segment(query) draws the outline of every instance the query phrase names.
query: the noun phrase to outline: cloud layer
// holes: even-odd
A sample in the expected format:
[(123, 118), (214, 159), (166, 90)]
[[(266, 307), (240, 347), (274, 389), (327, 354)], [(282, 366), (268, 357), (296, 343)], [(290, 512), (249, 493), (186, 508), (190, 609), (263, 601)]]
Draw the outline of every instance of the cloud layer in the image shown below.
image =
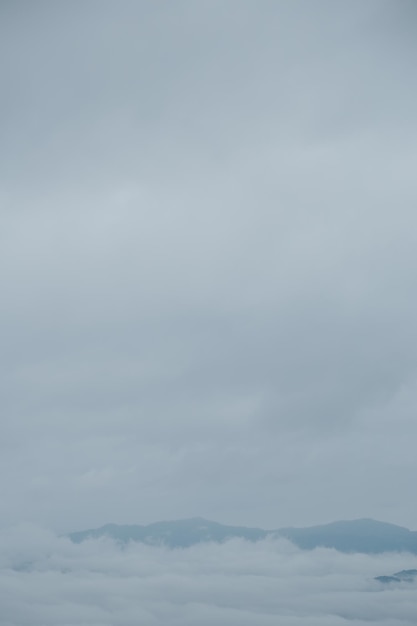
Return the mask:
[(0, 597), (2, 626), (135, 626), (139, 623), (148, 626), (211, 626), (216, 623), (226, 626), (244, 625), (341, 626), (354, 622), (359, 625), (384, 623), (388, 626), (403, 626), (414, 623), (417, 607), (415, 583), (392, 584), (387, 587), (373, 580), (374, 576), (404, 568), (417, 567), (417, 557), (405, 554), (388, 554), (375, 557), (360, 555), (343, 555), (332, 550), (320, 549), (304, 553), (285, 541), (264, 541), (254, 544), (236, 540), (221, 544), (206, 544), (183, 550), (170, 550), (133, 543), (122, 551), (109, 541), (90, 541), (77, 546), (40, 528), (26, 525), (4, 531), (0, 534)]

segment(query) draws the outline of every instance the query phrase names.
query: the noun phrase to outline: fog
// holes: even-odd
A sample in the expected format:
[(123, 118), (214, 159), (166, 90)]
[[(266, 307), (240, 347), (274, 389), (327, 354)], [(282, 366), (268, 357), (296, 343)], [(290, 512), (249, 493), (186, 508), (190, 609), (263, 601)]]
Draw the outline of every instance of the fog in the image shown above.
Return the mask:
[(405, 554), (387, 554), (379, 556), (345, 555), (326, 549), (300, 551), (287, 541), (263, 541), (256, 543), (234, 540), (221, 544), (203, 544), (187, 549), (169, 549), (132, 543), (122, 550), (109, 540), (93, 540), (77, 545), (31, 524), (4, 530), (0, 536), (0, 601), (2, 626), (166, 626), (236, 626), (240, 625), (339, 626), (353, 622), (359, 625), (372, 623), (393, 626), (414, 624), (417, 611), (417, 589), (415, 583), (383, 585), (373, 580), (374, 576), (409, 568), (417, 568), (417, 557)]

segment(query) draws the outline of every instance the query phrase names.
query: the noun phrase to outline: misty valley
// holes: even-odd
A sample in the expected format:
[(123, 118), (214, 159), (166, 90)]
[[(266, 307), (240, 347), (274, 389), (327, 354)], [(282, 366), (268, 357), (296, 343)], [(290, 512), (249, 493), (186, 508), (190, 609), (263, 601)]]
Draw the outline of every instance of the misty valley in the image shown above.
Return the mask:
[(59, 536), (37, 526), (25, 524), (0, 531), (0, 600), (2, 609), (1, 626), (175, 626), (254, 626), (321, 626), (368, 625), (403, 626), (415, 623), (417, 604), (417, 555), (415, 531), (371, 520), (357, 520), (307, 528), (289, 528), (273, 531), (223, 525), (200, 518), (141, 525), (108, 524), (100, 528)]

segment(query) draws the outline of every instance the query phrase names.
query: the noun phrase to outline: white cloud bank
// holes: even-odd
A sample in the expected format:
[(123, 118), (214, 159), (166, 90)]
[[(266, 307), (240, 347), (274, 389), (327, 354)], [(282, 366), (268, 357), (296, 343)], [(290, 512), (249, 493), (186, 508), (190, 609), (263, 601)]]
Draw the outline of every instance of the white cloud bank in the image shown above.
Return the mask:
[(408, 568), (417, 568), (417, 556), (395, 554), (378, 556), (344, 555), (327, 548), (304, 553), (285, 541), (267, 541), (254, 544), (233, 540), (223, 545), (207, 544), (184, 550), (170, 550), (135, 544), (122, 551), (109, 541), (91, 541), (77, 546), (35, 526), (22, 526), (0, 533), (0, 626), (278, 626), (336, 626), (353, 623), (357, 626), (373, 623), (394, 626), (414, 624), (417, 613), (416, 585), (411, 583), (385, 586), (373, 580), (374, 576)]

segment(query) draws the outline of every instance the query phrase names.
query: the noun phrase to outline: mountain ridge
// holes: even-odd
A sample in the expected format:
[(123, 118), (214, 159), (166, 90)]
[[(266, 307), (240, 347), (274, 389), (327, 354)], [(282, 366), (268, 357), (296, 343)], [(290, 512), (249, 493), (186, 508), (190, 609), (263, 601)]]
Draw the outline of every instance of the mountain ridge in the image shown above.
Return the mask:
[(185, 519), (155, 522), (146, 525), (134, 524), (106, 524), (102, 527), (69, 533), (68, 537), (75, 543), (80, 543), (86, 540), (107, 537), (123, 545), (132, 541), (155, 545), (162, 545), (172, 548), (186, 548), (199, 543), (210, 542), (221, 543), (230, 539), (238, 538), (253, 542), (268, 538), (285, 538), (302, 549), (309, 550), (320, 547), (331, 548), (347, 553), (353, 552), (372, 554), (387, 552), (410, 552), (417, 555), (417, 532), (398, 525), (366, 518), (337, 521), (315, 526), (303, 527), (291, 527), (269, 530), (253, 527), (227, 525), (199, 517)]

